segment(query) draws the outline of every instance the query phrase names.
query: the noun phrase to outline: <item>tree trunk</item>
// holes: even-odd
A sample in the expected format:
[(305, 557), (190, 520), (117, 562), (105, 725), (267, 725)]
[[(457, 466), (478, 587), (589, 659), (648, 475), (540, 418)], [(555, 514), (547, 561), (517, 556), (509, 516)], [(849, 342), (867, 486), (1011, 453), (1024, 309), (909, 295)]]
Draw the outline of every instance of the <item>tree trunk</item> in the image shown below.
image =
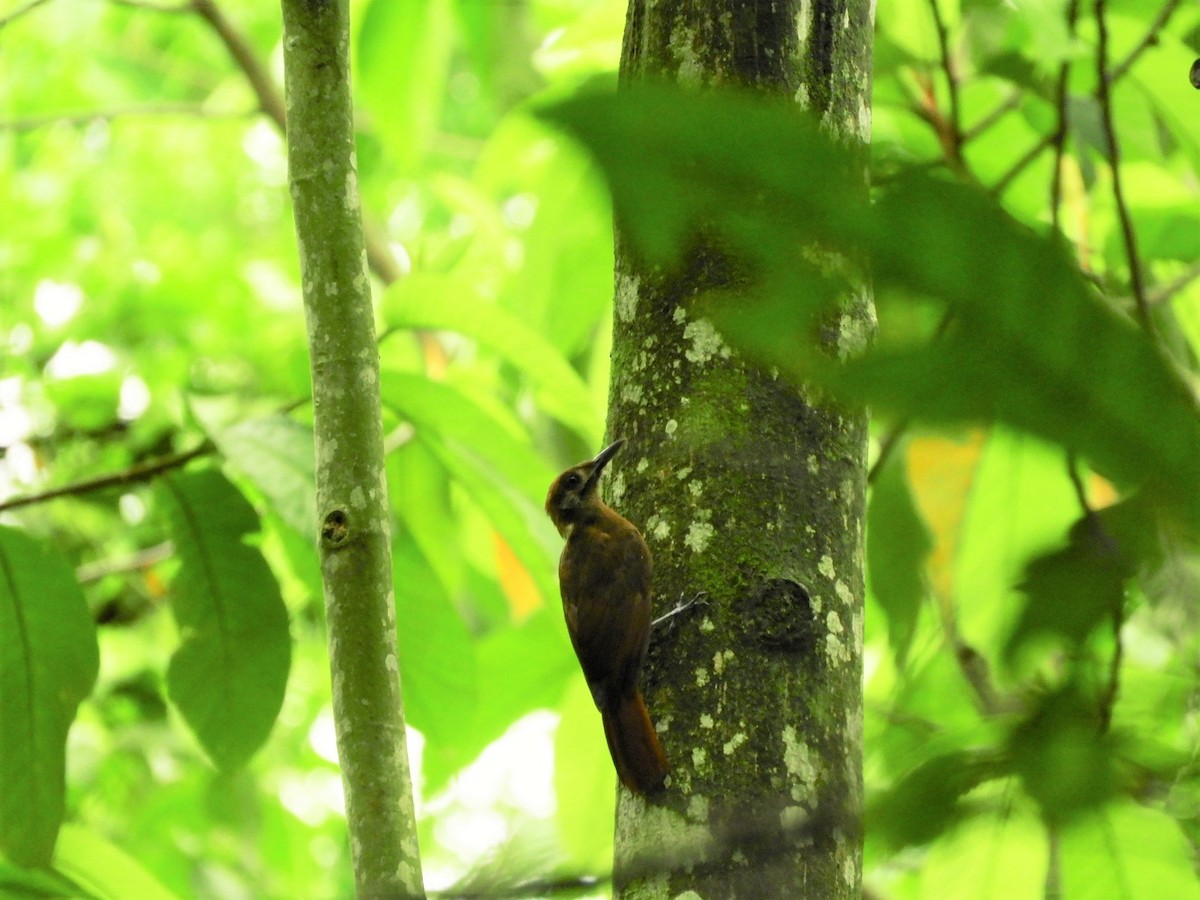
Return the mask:
[[(610, 436), (629, 439), (609, 488), (614, 506), (640, 526), (655, 557), (656, 615), (703, 591), (708, 601), (656, 628), (644, 681), (647, 699), (674, 767), (668, 792), (649, 803), (621, 790), (618, 803), (616, 885), (619, 896), (673, 896), (689, 888), (707, 897), (848, 897), (861, 895), (863, 534), (867, 424), (864, 410), (835, 409), (732, 352), (712, 324), (693, 311), (691, 300), (713, 288), (737, 286), (740, 266), (715, 241), (698, 238), (678, 272), (667, 275), (641, 263), (621, 239), (618, 222), (615, 314), (609, 416)], [(620, 80), (670, 79), (691, 87), (744, 86), (797, 101), (847, 141), (847, 153), (859, 153), (868, 138), (873, 4), (870, 0), (822, 0), (713, 4), (690, 0), (630, 0)], [(867, 292), (846, 300), (841, 332), (869, 333), (873, 313)]]
[(357, 896), (424, 896), (399, 685), (387, 495), (379, 389), (379, 369), (355, 168), (348, 51), (349, 36), (347, 0), (283, 0), (289, 177), (299, 248), (312, 368), (318, 515), (338, 751), (344, 784)]

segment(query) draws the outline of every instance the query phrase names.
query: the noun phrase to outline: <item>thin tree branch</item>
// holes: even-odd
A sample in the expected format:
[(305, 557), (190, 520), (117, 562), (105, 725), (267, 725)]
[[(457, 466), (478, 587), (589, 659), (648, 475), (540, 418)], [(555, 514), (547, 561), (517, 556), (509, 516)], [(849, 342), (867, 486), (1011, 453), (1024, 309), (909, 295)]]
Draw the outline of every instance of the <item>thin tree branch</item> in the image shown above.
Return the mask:
[(25, 132), (55, 125), (81, 126), (97, 121), (111, 122), (115, 119), (142, 116), (150, 117), (171, 116), (192, 117), (206, 119), (226, 119), (245, 118), (254, 115), (255, 111), (231, 111), (211, 110), (201, 104), (183, 103), (147, 103), (76, 112), (50, 114), (0, 121), (0, 131)]
[[(211, 26), (247, 79), (263, 112), (270, 118), (282, 133), (286, 133), (286, 113), (282, 93), (252, 47), (226, 16), (214, 0), (191, 0), (192, 10)], [(379, 227), (369, 219), (364, 219), (363, 226), (369, 267), (385, 285), (400, 279), (404, 273), (388, 246), (387, 239)]]
[(949, 44), (949, 35), (939, 7), (938, 0), (929, 0), (929, 5), (936, 31), (941, 65), (947, 84), (947, 94), (949, 109), (949, 121), (944, 135), (947, 153), (954, 168), (961, 169), (964, 164), (962, 153), (963, 137), (961, 121), (958, 79)]
[[(1180, 0), (1168, 0), (1142, 38), (1126, 57), (1110, 71), (1110, 83), (1114, 84), (1127, 75), (1132, 66), (1142, 54), (1156, 43), (1160, 32), (1167, 25)], [(1013, 179), (1053, 142), (1053, 135), (1045, 135), (1006, 173), (997, 182), (991, 190), (992, 195), (998, 196), (1004, 192)], [(989, 127), (1019, 103), (1011, 97), (999, 104), (996, 109), (984, 116), (980, 123), (969, 131), (966, 140), (974, 139), (982, 133), (984, 122)]]
[(1157, 43), (1159, 34), (1166, 26), (1180, 4), (1180, 0), (1167, 0), (1142, 38), (1120, 63), (1113, 67), (1109, 73), (1110, 81), (1114, 83), (1126, 75), (1135, 62), (1144, 52)]
[(117, 472), (51, 489), (35, 494), (22, 496), (0, 502), (0, 513), (68, 496), (79, 496), (115, 487), (120, 487), (149, 480), (162, 473), (182, 467), (192, 460), (212, 454), (216, 447), (209, 441), (205, 441), (192, 450), (159, 459), (138, 464)]
[[(1056, 118), (1056, 129), (1052, 136), (1054, 155), (1050, 201), (1052, 230), (1056, 231), (1060, 230), (1059, 218), (1062, 187), (1062, 170), (1068, 129), (1068, 81), (1071, 63), (1069, 58), (1065, 58), (1059, 68), (1055, 94)], [(1066, 14), (1069, 39), (1074, 39), (1078, 14), (1079, 0), (1070, 0)]]
[(2, 29), (18, 19), (31, 12), (49, 0), (30, 0), (23, 6), (19, 7), (8, 14), (0, 18), (0, 29)]
[(1120, 169), (1120, 152), (1113, 115), (1110, 88), (1110, 75), (1107, 68), (1108, 36), (1106, 17), (1106, 0), (1095, 0), (1094, 10), (1098, 34), (1096, 59), (1097, 75), (1097, 100), (1100, 106), (1102, 126), (1108, 146), (1114, 202), (1116, 206), (1126, 253), (1132, 291), (1138, 316), (1144, 329), (1152, 335), (1154, 328), (1144, 287), (1142, 268), (1133, 223), (1124, 194)]

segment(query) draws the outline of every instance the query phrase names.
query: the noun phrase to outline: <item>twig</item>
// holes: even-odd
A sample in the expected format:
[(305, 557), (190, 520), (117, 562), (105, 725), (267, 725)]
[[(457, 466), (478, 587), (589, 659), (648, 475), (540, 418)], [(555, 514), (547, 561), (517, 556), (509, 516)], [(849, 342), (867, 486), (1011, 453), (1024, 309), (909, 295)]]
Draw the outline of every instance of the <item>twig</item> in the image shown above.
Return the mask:
[(1114, 83), (1125, 75), (1141, 55), (1148, 49), (1156, 44), (1159, 34), (1166, 26), (1179, 5), (1180, 0), (1167, 0), (1138, 44), (1128, 53), (1124, 59), (1110, 70), (1109, 74), (1110, 80)]
[[(1056, 129), (1052, 136), (1054, 155), (1051, 190), (1051, 214), (1052, 230), (1058, 231), (1060, 226), (1059, 219), (1062, 185), (1062, 171), (1068, 127), (1068, 83), (1071, 61), (1067, 58), (1060, 64), (1055, 94), (1056, 118)], [(1074, 39), (1078, 14), (1079, 0), (1069, 0), (1066, 15), (1069, 39)]]
[(880, 442), (880, 448), (875, 460), (869, 469), (867, 475), (867, 485), (873, 485), (892, 454), (911, 425), (911, 420), (906, 418), (892, 425), (882, 438)]
[(161, 473), (179, 468), (194, 459), (211, 454), (215, 451), (215, 447), (210, 441), (205, 441), (192, 450), (132, 466), (126, 469), (95, 478), (0, 502), (0, 513), (66, 496), (79, 496), (110, 488), (146, 481)]
[(49, 0), (30, 0), (25, 5), (14, 10), (5, 16), (0, 17), (0, 30), (19, 18), (27, 14)]
[(143, 571), (172, 556), (175, 551), (174, 544), (170, 541), (165, 541), (158, 544), (142, 549), (131, 555), (115, 559), (104, 559), (79, 566), (76, 570), (76, 580), (81, 584), (97, 581), (111, 575)]
[(947, 84), (947, 96), (949, 108), (949, 120), (945, 135), (946, 149), (954, 168), (959, 169), (963, 167), (962, 147), (963, 139), (961, 124), (958, 77), (955, 70), (949, 45), (948, 31), (940, 11), (938, 0), (928, 0), (936, 31), (941, 64)]
[(1152, 306), (1164, 302), (1194, 281), (1200, 277), (1200, 263), (1194, 263), (1189, 269), (1170, 281), (1156, 286), (1148, 292), (1147, 299)]
[(1001, 120), (1007, 113), (1020, 105), (1023, 95), (1022, 91), (1014, 90), (1006, 100), (1001, 102), (990, 112), (963, 133), (963, 144), (968, 143), (978, 138), (992, 126)]
[(112, 121), (119, 118), (139, 116), (185, 116), (208, 119), (243, 118), (253, 115), (252, 111), (225, 111), (211, 110), (200, 104), (178, 103), (148, 103), (113, 107), (97, 110), (51, 114), (0, 121), (0, 131), (23, 132), (60, 124), (73, 126), (86, 125), (96, 121)]
[[(251, 46), (219, 8), (214, 0), (191, 0), (192, 10), (211, 26), (249, 82), (261, 109), (282, 133), (286, 133), (286, 116), (284, 99), (275, 82)], [(400, 279), (404, 273), (390, 250), (385, 236), (378, 226), (364, 216), (363, 225), (369, 267), (386, 285)]]
[(1155, 332), (1144, 287), (1141, 265), (1134, 228), (1124, 195), (1120, 170), (1120, 153), (1113, 116), (1110, 92), (1110, 76), (1107, 68), (1108, 32), (1105, 14), (1106, 0), (1095, 0), (1094, 10), (1098, 34), (1096, 59), (1097, 75), (1097, 99), (1101, 112), (1101, 123), (1108, 145), (1113, 194), (1125, 247), (1136, 311), (1143, 327), (1149, 334)]

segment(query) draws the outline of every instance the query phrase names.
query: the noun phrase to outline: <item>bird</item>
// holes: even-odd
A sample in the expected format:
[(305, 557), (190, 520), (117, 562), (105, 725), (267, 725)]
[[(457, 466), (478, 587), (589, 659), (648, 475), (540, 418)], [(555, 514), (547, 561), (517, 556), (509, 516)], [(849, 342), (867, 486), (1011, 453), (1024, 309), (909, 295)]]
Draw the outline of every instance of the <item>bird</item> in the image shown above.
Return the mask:
[(568, 634), (601, 717), (610, 753), (620, 781), (632, 792), (643, 796), (663, 790), (670, 767), (638, 684), (649, 641), (651, 622), (652, 557), (639, 529), (600, 499), (598, 485), (605, 467), (626, 442), (619, 438), (593, 458), (562, 471), (549, 488), (545, 509), (565, 543), (559, 561), (559, 584)]

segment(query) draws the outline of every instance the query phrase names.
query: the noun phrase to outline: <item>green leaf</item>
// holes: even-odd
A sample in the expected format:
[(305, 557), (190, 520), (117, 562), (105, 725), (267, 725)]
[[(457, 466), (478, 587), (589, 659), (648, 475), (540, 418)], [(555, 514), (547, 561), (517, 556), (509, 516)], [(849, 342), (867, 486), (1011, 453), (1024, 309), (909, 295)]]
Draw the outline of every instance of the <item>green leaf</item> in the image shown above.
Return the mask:
[(282, 520), (304, 537), (313, 537), (317, 529), (315, 489), (315, 455), (312, 429), (282, 416), (269, 416), (243, 421), (226, 428), (218, 428), (206, 423), (211, 438), (235, 471), (244, 476), (262, 493)]
[(168, 668), (168, 694), (216, 765), (224, 771), (241, 767), (267, 739), (282, 703), (290, 664), (291, 647), (288, 618), (278, 585), (260, 552), (245, 541), (260, 528), (254, 510), (219, 471), (208, 469), (165, 477), (162, 492), (180, 565), (173, 581), (172, 609), (182, 638)]
[(376, 131), (384, 140), (390, 153), (403, 169), (411, 169), (420, 162), (439, 124), (453, 36), (451, 9), (447, 0), (409, 0), (400, 4), (389, 0), (372, 0), (363, 13), (357, 36), (357, 73), (362, 104), (371, 115)]
[(988, 656), (1003, 645), (1022, 606), (1018, 586), (1029, 558), (1053, 549), (1079, 513), (1079, 505), (1067, 473), (1065, 457), (1051, 447), (1023, 435), (996, 428), (988, 438), (973, 479), (954, 564), (954, 594), (962, 638)]
[[(844, 397), (903, 418), (932, 423), (1001, 422), (1073, 451), (1122, 487), (1142, 484), (1157, 502), (1195, 526), (1200, 522), (1200, 413), (1192, 391), (1143, 330), (1095, 296), (1063, 248), (1015, 221), (981, 190), (917, 172), (895, 179), (872, 208), (858, 202), (862, 190), (852, 179), (856, 155), (828, 139), (792, 109), (732, 97), (655, 88), (571, 99), (542, 113), (586, 143), (606, 173), (623, 233), (652, 261), (671, 260), (701, 227), (717, 231), (733, 250), (749, 259), (756, 278), (741, 292), (761, 307), (743, 329), (746, 303), (734, 303), (719, 322), (741, 346), (800, 379), (816, 380)], [(927, 341), (894, 341), (884, 332), (872, 350), (838, 364), (813, 351), (815, 315), (855, 283), (845, 266), (819, 267), (797, 249), (813, 242), (844, 260), (867, 255), (879, 303), (938, 304), (946, 313), (948, 326)], [(861, 348), (867, 341), (861, 323), (842, 315), (835, 338), (839, 350)]]
[(92, 618), (69, 563), (54, 549), (15, 529), (0, 526), (0, 765), (0, 850), (12, 861), (23, 866), (42, 866), (50, 862), (64, 812), (66, 736), (79, 702), (89, 695), (98, 671), (98, 646)]
[(591, 393), (578, 374), (553, 345), (502, 306), (479, 299), (476, 291), (466, 279), (445, 275), (414, 275), (393, 284), (384, 295), (383, 306), (389, 327), (453, 331), (473, 339), (528, 376), (535, 389), (539, 408), (575, 430), (589, 444), (599, 443), (602, 418)]
[(558, 596), (554, 575), (561, 542), (542, 509), (543, 499), (555, 474), (527, 443), (521, 440), (462, 393), (449, 386), (421, 376), (385, 371), (382, 375), (381, 393), (385, 404), (414, 425), (418, 436), (431, 450), (454, 479), (458, 481), (497, 529), (529, 572), (544, 597)]
[(1112, 803), (1092, 815), (1086, 815), (1061, 833), (1062, 897), (1103, 897), (1107, 900), (1120, 900), (1150, 897), (1169, 897), (1173, 900), (1197, 900), (1200, 896), (1200, 886), (1194, 870), (1194, 854), (1178, 822), (1166, 813), (1130, 802)]
[(982, 783), (1005, 773), (994, 753), (962, 750), (948, 752), (928, 759), (915, 768), (873, 803), (868, 813), (868, 828), (881, 834), (890, 845), (899, 848), (928, 843), (936, 838), (969, 813), (961, 798)]
[(927, 594), (924, 563), (933, 547), (932, 538), (917, 509), (905, 477), (902, 452), (897, 452), (880, 471), (872, 487), (867, 513), (867, 565), (871, 591), (887, 617), (890, 642), (898, 667), (902, 668), (917, 625), (921, 604)]
[(1068, 822), (1087, 810), (1101, 806), (1112, 794), (1116, 786), (1112, 739), (1101, 732), (1094, 702), (1069, 686), (1039, 699), (1034, 711), (1013, 730), (1008, 748), (1015, 770), (1020, 776), (1026, 791), (1038, 804), (1045, 820), (1058, 823)]
[(397, 637), (406, 721), (423, 732), (431, 744), (450, 744), (459, 739), (465, 723), (473, 720), (478, 690), (474, 647), (465, 624), (410, 535), (402, 532), (393, 540), (393, 574), (395, 586)]
[(153, 874), (119, 847), (87, 829), (64, 824), (54, 858), (54, 868), (88, 892), (88, 896), (103, 900), (123, 900), (135, 897), (139, 900), (174, 900), (176, 896), (158, 881)]

